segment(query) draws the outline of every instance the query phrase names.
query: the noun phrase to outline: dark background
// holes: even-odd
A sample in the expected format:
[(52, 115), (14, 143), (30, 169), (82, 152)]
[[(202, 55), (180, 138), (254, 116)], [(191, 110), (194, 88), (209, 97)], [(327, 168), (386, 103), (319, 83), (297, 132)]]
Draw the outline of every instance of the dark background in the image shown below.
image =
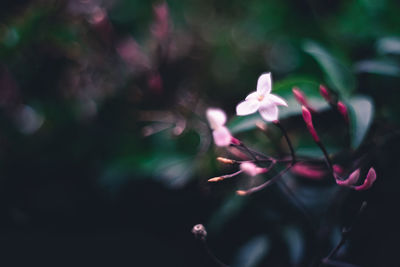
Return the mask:
[[(399, 136), (400, 28), (399, 5), (397, 1), (305, 1), (299, 0), (203, 1), (83, 0), (57, 1), (2, 0), (0, 7), (0, 264), (7, 266), (213, 266), (190, 231), (194, 224), (203, 223), (208, 231), (208, 246), (221, 261), (234, 266), (307, 266), (326, 255), (339, 242), (341, 227), (351, 225), (362, 202), (367, 201), (368, 207), (356, 222), (347, 243), (338, 253), (336, 259), (361, 266), (398, 266), (399, 230)], [(227, 152), (214, 147), (204, 114), (208, 106), (224, 108), (231, 120), (228, 124), (233, 133), (258, 150), (271, 155), (284, 155), (287, 151), (278, 130), (269, 124), (269, 139), (259, 132), (250, 121), (258, 117), (235, 118), (235, 105), (255, 88), (258, 75), (271, 71), (273, 77), (274, 91), (289, 101), (289, 109), (281, 109), (281, 121), (288, 130), (298, 152), (320, 157), (320, 151), (312, 142), (300, 118), (301, 109), (290, 94), (292, 86), (299, 86), (318, 107), (325, 104), (318, 94), (318, 84), (326, 84), (350, 108), (352, 122), (349, 130), (335, 111), (322, 108), (314, 121), (329, 152), (338, 154), (338, 161), (345, 164), (364, 154), (368, 159), (363, 171), (374, 165), (378, 176), (375, 185), (368, 191), (360, 192), (339, 188), (330, 180), (314, 181), (288, 174), (284, 179), (307, 208), (312, 218), (311, 225), (291, 199), (278, 184), (249, 197), (235, 196), (235, 190), (249, 185), (251, 178), (243, 177), (219, 184), (206, 184), (208, 178), (235, 171), (216, 162), (214, 158)]]

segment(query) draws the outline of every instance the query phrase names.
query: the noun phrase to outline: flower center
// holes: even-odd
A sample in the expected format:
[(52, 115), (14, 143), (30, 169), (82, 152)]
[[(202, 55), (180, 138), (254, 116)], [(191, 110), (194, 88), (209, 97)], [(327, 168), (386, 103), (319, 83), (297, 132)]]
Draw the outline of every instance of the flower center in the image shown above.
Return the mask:
[(257, 99), (259, 99), (257, 100), (261, 102), (264, 98), (264, 95), (259, 95)]

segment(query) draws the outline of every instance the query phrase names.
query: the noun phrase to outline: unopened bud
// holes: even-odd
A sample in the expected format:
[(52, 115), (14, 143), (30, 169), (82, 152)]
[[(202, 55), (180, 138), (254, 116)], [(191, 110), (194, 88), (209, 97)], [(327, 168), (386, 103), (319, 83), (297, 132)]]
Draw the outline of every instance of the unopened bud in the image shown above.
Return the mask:
[(239, 140), (236, 138), (232, 136), (231, 139), (231, 144), (236, 145), (240, 145), (241, 144), (240, 140)]
[(308, 129), (314, 140), (314, 141), (318, 143), (320, 140), (316, 131), (313, 125), (312, 120), (312, 116), (310, 111), (304, 106), (302, 106), (302, 115)]
[(295, 87), (292, 89), (293, 95), (294, 93), (295, 98), (300, 104), (300, 105), (304, 106), (308, 106), (308, 104), (306, 98), (304, 94), (299, 88)]
[(312, 164), (302, 163), (301, 162), (296, 164), (291, 168), (291, 172), (299, 176), (315, 180), (319, 180), (323, 178), (326, 174), (326, 171), (316, 166), (310, 165)]
[(247, 191), (242, 190), (238, 190), (237, 189), (236, 194), (240, 196), (244, 196), (247, 195)]
[(207, 232), (205, 228), (202, 224), (198, 224), (194, 226), (193, 227), (191, 232), (195, 235), (196, 238), (203, 240), (205, 240), (207, 236)]
[(355, 184), (358, 180), (360, 175), (360, 169), (357, 169), (350, 174), (348, 178), (344, 180), (340, 180), (336, 179), (336, 183), (341, 186), (351, 186)]
[(225, 164), (233, 164), (237, 161), (234, 160), (222, 157), (217, 157), (217, 161), (218, 161)]
[(335, 164), (334, 166), (333, 164), (333, 171), (338, 174), (340, 175), (343, 174), (343, 170), (344, 171), (342, 167), (339, 165)]
[(267, 124), (265, 122), (261, 121), (257, 121), (256, 123), (256, 127), (262, 131), (265, 131), (263, 132), (267, 131)]
[(376, 179), (376, 172), (374, 168), (372, 167), (368, 170), (367, 176), (363, 184), (358, 186), (355, 186), (354, 189), (358, 191), (366, 190), (370, 188), (372, 186)]
[(320, 84), (320, 88), (319, 86), (321, 96), (329, 103), (331, 102), (331, 98), (330, 94), (325, 86), (321, 85)]
[(346, 123), (349, 123), (349, 118), (348, 111), (346, 106), (343, 102), (339, 101), (337, 104), (337, 108), (339, 112), (343, 117)]
[(208, 179), (208, 182), (218, 182), (224, 180), (224, 178), (220, 177), (216, 177)]

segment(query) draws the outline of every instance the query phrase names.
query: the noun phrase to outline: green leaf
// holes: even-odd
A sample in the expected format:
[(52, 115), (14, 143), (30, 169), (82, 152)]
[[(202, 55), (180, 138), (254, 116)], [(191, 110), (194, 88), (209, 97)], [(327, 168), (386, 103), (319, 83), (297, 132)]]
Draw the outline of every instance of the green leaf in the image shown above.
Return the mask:
[(351, 143), (353, 148), (357, 148), (362, 142), (365, 137), (372, 122), (374, 114), (374, 106), (372, 101), (373, 100), (366, 96), (357, 96), (350, 99), (349, 103), (351, 123)]
[(236, 116), (232, 119), (231, 119), (227, 125), (230, 130), (232, 134), (236, 134), (247, 131), (252, 130), (256, 128), (256, 123), (259, 121), (263, 121), (263, 120), (257, 111), (256, 113), (248, 116)]
[(235, 267), (253, 267), (258, 266), (261, 260), (265, 257), (269, 250), (270, 244), (269, 239), (265, 236), (261, 235), (253, 238), (241, 247), (236, 257), (232, 266)]
[(374, 59), (376, 60), (367, 60), (361, 61), (356, 64), (355, 63), (354, 70), (357, 72), (364, 73), (379, 74), (379, 75), (396, 76), (394, 77), (400, 76), (400, 65), (395, 62), (388, 60), (380, 60)]
[(351, 71), (342, 63), (333, 56), (326, 50), (321, 46), (315, 42), (311, 41), (306, 41), (303, 45), (303, 50), (314, 58), (322, 68), (324, 72), (329, 86), (337, 90), (344, 97), (348, 96), (354, 91), (355, 87), (355, 79)]
[(377, 43), (377, 52), (380, 54), (400, 54), (400, 38), (396, 37), (386, 37), (379, 39)]

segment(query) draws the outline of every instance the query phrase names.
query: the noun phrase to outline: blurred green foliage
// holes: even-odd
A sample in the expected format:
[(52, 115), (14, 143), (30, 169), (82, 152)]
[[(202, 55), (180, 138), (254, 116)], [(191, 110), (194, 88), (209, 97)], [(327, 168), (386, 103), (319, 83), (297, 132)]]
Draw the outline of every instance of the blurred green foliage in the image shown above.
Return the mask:
[[(132, 239), (137, 238), (131, 246), (138, 258), (134, 260), (125, 258), (125, 262), (139, 262), (141, 266), (159, 266), (166, 261), (153, 255), (163, 255), (170, 266), (204, 266), (190, 237), (190, 227), (200, 221), (209, 226), (211, 247), (223, 260), (236, 266), (303, 266), (313, 260), (312, 234), (290, 198), (285, 197), (279, 185), (259, 195), (243, 198), (233, 195), (236, 188), (260, 181), (249, 182), (246, 177), (221, 185), (206, 185), (207, 179), (233, 170), (215, 163), (215, 157), (226, 153), (214, 147), (204, 114), (208, 106), (224, 108), (230, 117), (228, 124), (233, 133), (246, 140), (251, 147), (261, 147), (265, 153), (287, 154), (278, 131), (268, 124), (269, 139), (257, 132), (255, 123), (261, 120), (260, 116), (234, 117), (235, 105), (256, 88), (257, 77), (264, 72), (273, 72), (273, 91), (288, 100), (289, 107), (280, 109), (280, 117), (293, 139), (296, 151), (319, 157), (321, 153), (308, 135), (299, 115), (301, 110), (290, 92), (295, 85), (307, 94), (310, 103), (323, 114), (316, 117), (316, 125), (329, 151), (353, 150), (362, 151), (373, 141), (385, 146), (391, 139), (386, 134), (398, 131), (400, 111), (398, 87), (400, 76), (400, 22), (398, 1), (385, 0), (319, 1), (314, 0), (228, 1), (196, 0), (184, 1), (102, 0), (38, 1), (2, 1), (0, 6), (0, 173), (2, 200), (2, 233), (20, 233), (25, 228), (28, 236), (38, 232), (103, 232), (118, 232), (121, 227), (133, 235), (118, 247), (128, 246)], [(312, 212), (317, 225), (328, 204), (327, 199), (337, 193), (331, 184), (319, 184), (288, 176), (284, 178)], [(349, 136), (338, 114), (333, 114), (318, 93), (319, 84), (326, 84), (351, 110), (351, 132)], [(378, 161), (375, 156), (383, 152), (376, 148), (373, 160), (380, 174), (390, 181), (396, 171), (397, 151), (393, 148)], [(382, 255), (372, 254), (364, 258), (359, 247), (349, 258), (363, 266), (386, 266)], [(339, 226), (360, 197), (345, 196), (356, 200), (328, 223), (334, 225), (325, 235), (334, 241)], [(377, 198), (394, 185), (382, 185), (372, 196)], [(328, 240), (321, 249), (326, 251), (332, 243)], [(164, 222), (168, 230), (158, 229)], [(15, 238), (9, 234), (6, 240)]]

